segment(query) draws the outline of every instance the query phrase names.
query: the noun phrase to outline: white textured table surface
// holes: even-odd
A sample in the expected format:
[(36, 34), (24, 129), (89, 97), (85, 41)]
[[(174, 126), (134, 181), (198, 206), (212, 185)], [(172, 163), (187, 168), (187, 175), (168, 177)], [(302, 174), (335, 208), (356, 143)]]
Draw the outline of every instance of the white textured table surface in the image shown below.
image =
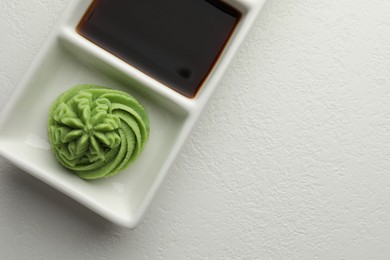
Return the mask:
[[(126, 230), (113, 225), (46, 185), (24, 173), (0, 158), (0, 251), (4, 259), (390, 259), (390, 0), (269, 0), (206, 110), (140, 225), (134, 230)], [(0, 0), (0, 110), (2, 108), (28, 67), (68, 0)]]

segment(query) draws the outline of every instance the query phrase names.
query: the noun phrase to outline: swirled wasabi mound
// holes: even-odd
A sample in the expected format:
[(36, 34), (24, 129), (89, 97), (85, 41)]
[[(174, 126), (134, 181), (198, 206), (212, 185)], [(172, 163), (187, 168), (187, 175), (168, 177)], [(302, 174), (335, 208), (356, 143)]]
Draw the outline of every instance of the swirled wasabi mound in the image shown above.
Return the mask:
[(93, 85), (77, 85), (60, 95), (50, 106), (48, 120), (48, 135), (52, 150), (59, 163), (84, 179), (96, 179), (111, 176), (116, 174), (125, 168), (139, 156), (149, 136), (149, 122), (147, 113), (141, 104), (132, 96), (124, 92)]

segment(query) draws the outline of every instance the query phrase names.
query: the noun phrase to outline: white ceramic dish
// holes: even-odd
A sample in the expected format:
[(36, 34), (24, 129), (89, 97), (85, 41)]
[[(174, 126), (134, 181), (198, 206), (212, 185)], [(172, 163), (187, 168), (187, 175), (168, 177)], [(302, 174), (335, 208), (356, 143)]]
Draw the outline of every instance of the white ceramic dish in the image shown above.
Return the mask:
[[(28, 71), (1, 114), (0, 121), (0, 154), (20, 168), (73, 198), (114, 223), (132, 228), (138, 223), (161, 183), (218, 83), (230, 61), (253, 23), (265, 0), (226, 0), (226, 2), (240, 11), (243, 15), (222, 54), (195, 98), (187, 98), (151, 78), (85, 39), (75, 32), (75, 27), (93, 0), (72, 0), (33, 62)], [(139, 159), (124, 172), (113, 177), (92, 182), (83, 180), (68, 172), (56, 162), (50, 151), (46, 133), (47, 111), (50, 104), (58, 95), (72, 86), (81, 83), (93, 83), (126, 91), (137, 97), (147, 110), (150, 117), (151, 131), (149, 140)]]

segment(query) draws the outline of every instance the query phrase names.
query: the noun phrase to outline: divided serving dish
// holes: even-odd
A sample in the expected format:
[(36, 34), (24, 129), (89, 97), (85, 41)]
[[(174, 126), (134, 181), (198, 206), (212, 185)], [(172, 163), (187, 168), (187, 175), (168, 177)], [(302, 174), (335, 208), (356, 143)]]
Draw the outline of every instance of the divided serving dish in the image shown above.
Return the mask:
[[(114, 223), (131, 228), (135, 227), (140, 220), (166, 175), (197, 120), (201, 114), (223, 74), (256, 18), (266, 0), (228, 0), (224, 1), (242, 14), (224, 49), (194, 98), (189, 98), (177, 92), (130, 65), (81, 36), (75, 29), (93, 0), (71, 0), (57, 24), (53, 29), (22, 80), (0, 115), (0, 155), (27, 172), (69, 196)], [(60, 94), (75, 85), (84, 83), (100, 85), (127, 92), (134, 96), (143, 104), (149, 115), (151, 129), (148, 143), (137, 161), (128, 167), (124, 172), (109, 178), (91, 181), (84, 181), (59, 165), (52, 154), (47, 138), (47, 112), (52, 101)]]

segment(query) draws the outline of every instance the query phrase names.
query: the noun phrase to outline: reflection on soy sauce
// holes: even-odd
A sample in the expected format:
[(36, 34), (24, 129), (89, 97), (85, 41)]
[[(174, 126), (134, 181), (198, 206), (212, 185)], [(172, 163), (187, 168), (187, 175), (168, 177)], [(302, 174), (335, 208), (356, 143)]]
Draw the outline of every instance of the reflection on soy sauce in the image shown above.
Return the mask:
[(85, 14), (77, 28), (78, 33), (126, 62), (187, 97), (194, 97), (205, 79), (211, 70), (228, 39), (233, 31), (240, 17), (240, 13), (236, 10), (219, 0), (95, 0)]

